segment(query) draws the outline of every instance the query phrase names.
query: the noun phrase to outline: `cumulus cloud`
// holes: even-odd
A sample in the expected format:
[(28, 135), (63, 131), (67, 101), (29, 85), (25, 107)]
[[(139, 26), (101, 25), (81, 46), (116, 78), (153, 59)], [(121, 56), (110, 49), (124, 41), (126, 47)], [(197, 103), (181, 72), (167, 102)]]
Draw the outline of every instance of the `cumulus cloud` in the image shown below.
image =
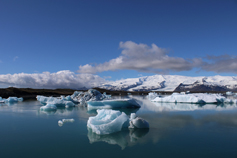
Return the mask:
[(210, 61), (208, 62), (203, 63), (202, 67), (201, 68), (206, 71), (211, 71), (219, 73), (226, 72), (237, 73), (237, 56), (223, 55), (219, 56), (209, 56), (206, 58)]
[(107, 62), (100, 64), (96, 65), (92, 65), (88, 64), (79, 66), (79, 68), (78, 72), (81, 73), (89, 73), (93, 74), (99, 72), (107, 71), (124, 70), (124, 69), (135, 70), (141, 72), (164, 73), (171, 71), (177, 72), (182, 71), (187, 71), (201, 64), (202, 60), (197, 58), (191, 59), (190, 60), (178, 57), (174, 57), (168, 56), (168, 52), (166, 49), (160, 48), (156, 45), (152, 43), (151, 47), (145, 44), (140, 43), (140, 44), (135, 43), (131, 41), (126, 41), (128, 42), (120, 42), (119, 46), (122, 50), (121, 55), (118, 57)]
[(79, 74), (72, 72), (68, 70), (62, 70), (64, 71), (59, 71), (55, 73), (46, 72), (40, 73), (26, 74), (28, 73), (8, 74), (0, 75), (0, 85), (8, 86), (12, 86), (22, 88), (29, 88), (27, 87), (34, 88), (46, 88), (50, 89), (61, 88), (67, 88), (78, 89), (84, 87), (88, 88), (95, 87), (96, 87), (105, 82), (105, 79), (102, 78), (96, 75), (88, 74)]

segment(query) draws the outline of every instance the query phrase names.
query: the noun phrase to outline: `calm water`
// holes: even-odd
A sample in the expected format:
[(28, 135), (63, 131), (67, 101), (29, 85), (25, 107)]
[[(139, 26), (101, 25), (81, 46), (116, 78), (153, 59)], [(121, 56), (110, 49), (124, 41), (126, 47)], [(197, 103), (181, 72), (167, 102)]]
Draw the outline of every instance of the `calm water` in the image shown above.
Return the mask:
[[(42, 158), (53, 157), (57, 158), (68, 157), (85, 158), (98, 157), (104, 158), (141, 157), (193, 157), (230, 157), (237, 158), (237, 107), (234, 105), (207, 105), (201, 106), (186, 104), (154, 104), (148, 101), (140, 99), (142, 107), (136, 110), (132, 109), (122, 109), (127, 115), (134, 111), (139, 116), (145, 119), (150, 123), (150, 130), (124, 130), (120, 132), (109, 135), (100, 136), (93, 133), (86, 126), (88, 117), (96, 115), (96, 111), (89, 111), (84, 107), (77, 107), (69, 109), (60, 109), (50, 113), (39, 111), (40, 103), (36, 101), (27, 101), (12, 105), (0, 104), (0, 158), (20, 157), (25, 158)], [(57, 121), (66, 118), (75, 118), (74, 123), (66, 123), (60, 127)]]

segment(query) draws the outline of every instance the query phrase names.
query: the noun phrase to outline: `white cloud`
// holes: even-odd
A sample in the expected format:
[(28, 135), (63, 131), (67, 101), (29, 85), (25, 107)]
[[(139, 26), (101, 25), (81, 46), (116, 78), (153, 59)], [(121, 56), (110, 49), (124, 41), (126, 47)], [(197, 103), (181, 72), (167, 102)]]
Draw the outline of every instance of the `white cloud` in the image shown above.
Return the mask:
[(68, 70), (62, 70), (64, 71), (59, 71), (55, 73), (46, 72), (40, 73), (27, 74), (27, 73), (10, 74), (0, 75), (0, 85), (8, 86), (12, 86), (22, 88), (46, 88), (50, 89), (59, 88), (70, 88), (75, 89), (85, 87), (89, 88), (99, 86), (100, 84), (105, 82), (105, 79), (102, 78), (96, 75), (88, 74), (77, 74)]
[(13, 61), (15, 61), (20, 57), (17, 56), (16, 55), (13, 59)]
[(101, 64), (95, 65), (94, 66), (89, 64), (79, 66), (79, 68), (78, 72), (81, 73), (89, 73), (93, 74), (98, 72), (109, 71), (122, 70), (126, 69), (131, 70), (135, 70), (141, 72), (164, 73), (171, 71), (179, 72), (180, 71), (186, 71), (190, 70), (194, 67), (198, 66), (202, 63), (201, 59), (196, 58), (189, 60), (183, 58), (177, 57), (172, 57), (168, 56), (168, 52), (166, 49), (160, 48), (156, 45), (152, 43), (151, 47), (145, 44), (138, 44), (131, 41), (126, 41), (128, 42), (120, 42), (119, 46), (122, 50), (123, 49), (120, 56), (107, 62)]
[(209, 62), (203, 63), (202, 68), (203, 70), (207, 71), (211, 71), (219, 73), (226, 72), (236, 73), (237, 75), (237, 56), (223, 55), (219, 56), (209, 56), (206, 58), (210, 61)]

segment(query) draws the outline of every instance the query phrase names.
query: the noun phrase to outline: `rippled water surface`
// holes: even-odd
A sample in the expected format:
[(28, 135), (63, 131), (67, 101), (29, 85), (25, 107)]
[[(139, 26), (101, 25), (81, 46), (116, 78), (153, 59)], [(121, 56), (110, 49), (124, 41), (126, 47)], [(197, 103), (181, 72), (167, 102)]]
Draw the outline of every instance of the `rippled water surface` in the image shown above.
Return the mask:
[[(87, 129), (87, 123), (88, 117), (96, 115), (96, 111), (88, 111), (86, 107), (78, 107), (67, 109), (63, 108), (53, 112), (38, 111), (41, 105), (38, 101), (26, 101), (11, 105), (5, 104), (0, 104), (0, 158), (19, 157), (26, 158), (30, 157), (39, 158), (55, 157), (56, 158), (69, 157), (86, 158), (97, 157), (105, 158), (140, 157), (221, 157), (237, 157), (237, 109), (236, 105), (219, 105), (209, 104), (200, 106), (193, 104), (170, 104), (152, 103), (148, 100), (138, 99), (141, 105), (141, 109), (122, 109), (126, 114), (135, 113), (149, 122), (150, 126), (150, 130), (140, 129), (125, 129), (120, 132), (108, 135), (99, 136)], [(60, 127), (57, 121), (65, 118), (72, 118), (76, 121), (66, 123)]]

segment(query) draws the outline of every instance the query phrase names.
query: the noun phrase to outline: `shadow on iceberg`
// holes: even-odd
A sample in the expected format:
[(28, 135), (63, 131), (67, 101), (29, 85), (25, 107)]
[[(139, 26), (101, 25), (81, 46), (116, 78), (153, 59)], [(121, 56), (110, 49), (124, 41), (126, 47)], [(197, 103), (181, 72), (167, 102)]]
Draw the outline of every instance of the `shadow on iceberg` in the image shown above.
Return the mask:
[[(135, 113), (140, 109), (138, 108), (112, 108), (112, 110), (116, 110), (122, 112), (123, 112), (127, 115), (131, 115), (131, 113)], [(98, 113), (97, 114), (97, 109), (91, 108), (93, 109), (87, 108), (88, 111), (86, 112), (89, 114), (93, 114), (97, 115)]]
[(93, 132), (92, 131), (89, 127), (88, 129), (88, 135), (87, 135), (89, 140), (91, 144), (98, 142), (105, 142), (111, 145), (116, 145), (120, 146), (122, 150), (126, 148), (128, 146), (135, 145), (138, 140), (143, 138), (149, 131), (149, 129), (123, 129), (122, 131), (110, 134), (104, 135), (99, 135)]

